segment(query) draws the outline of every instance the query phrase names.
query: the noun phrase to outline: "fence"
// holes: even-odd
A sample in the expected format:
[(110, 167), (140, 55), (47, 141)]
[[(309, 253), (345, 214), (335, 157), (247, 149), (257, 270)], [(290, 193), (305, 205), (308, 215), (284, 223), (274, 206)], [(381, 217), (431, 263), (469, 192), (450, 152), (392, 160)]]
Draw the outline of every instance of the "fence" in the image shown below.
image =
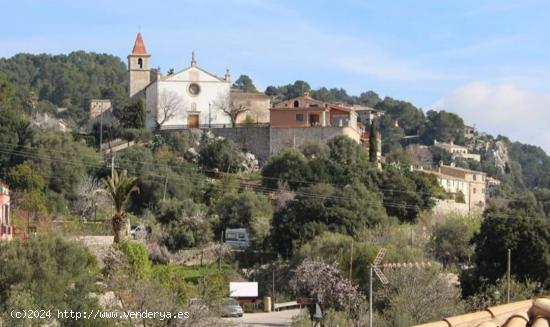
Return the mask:
[(235, 128), (258, 127), (268, 127), (271, 125), (268, 123), (240, 123), (236, 124), (201, 124), (196, 127), (189, 127), (189, 125), (174, 125), (162, 126), (159, 130), (172, 130), (191, 129), (195, 128), (195, 129), (224, 128)]

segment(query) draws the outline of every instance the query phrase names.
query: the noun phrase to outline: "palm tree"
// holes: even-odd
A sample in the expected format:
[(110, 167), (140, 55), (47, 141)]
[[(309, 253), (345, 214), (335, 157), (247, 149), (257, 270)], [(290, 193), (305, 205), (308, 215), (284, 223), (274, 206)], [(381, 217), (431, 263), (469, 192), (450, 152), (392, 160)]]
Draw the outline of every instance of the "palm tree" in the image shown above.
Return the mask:
[(137, 186), (137, 178), (135, 177), (128, 176), (126, 169), (119, 174), (116, 170), (113, 170), (111, 177), (102, 179), (102, 181), (105, 187), (102, 191), (108, 194), (114, 206), (114, 213), (112, 219), (112, 225), (115, 243), (119, 243), (124, 238), (125, 234), (124, 234), (126, 226), (126, 214), (125, 209), (128, 203), (130, 196), (133, 192), (139, 192), (139, 188)]

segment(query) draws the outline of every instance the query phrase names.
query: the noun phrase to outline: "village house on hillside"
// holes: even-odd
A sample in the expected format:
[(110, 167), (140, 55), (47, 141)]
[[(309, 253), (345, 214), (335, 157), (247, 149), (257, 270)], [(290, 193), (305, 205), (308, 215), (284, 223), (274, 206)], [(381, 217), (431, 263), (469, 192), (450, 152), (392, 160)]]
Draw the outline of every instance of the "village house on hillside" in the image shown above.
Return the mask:
[(230, 95), (231, 106), (236, 109), (245, 107), (246, 111), (236, 117), (236, 123), (239, 124), (255, 123), (262, 124), (268, 124), (270, 121), (270, 117), (271, 97), (259, 92), (244, 92), (241, 90), (231, 88)]
[(11, 240), (13, 236), (13, 231), (14, 233), (13, 226), (11, 225), (10, 214), (10, 199), (9, 190), (6, 185), (5, 185), (0, 182), (0, 240)]
[[(271, 144), (271, 153), (276, 153), (285, 148), (299, 147), (306, 144), (320, 141), (323, 142), (339, 135), (345, 135), (365, 147), (369, 148), (369, 135), (364, 125), (358, 121), (358, 114), (352, 107), (348, 107), (342, 104), (335, 104), (316, 100), (310, 97), (309, 92), (305, 92), (303, 96), (294, 98), (275, 104), (270, 110)], [(381, 136), (377, 132), (377, 157), (381, 158)]]
[(467, 147), (454, 144), (453, 140), (449, 143), (441, 142), (434, 140), (434, 147), (437, 147), (443, 149), (448, 152), (452, 154), (453, 158), (459, 157), (461, 158), (474, 160), (475, 161), (480, 162), (481, 158), (479, 154), (477, 154), (469, 153), (469, 151)]
[(462, 214), (479, 213), (484, 209), (486, 204), (487, 177), (486, 173), (457, 167), (440, 164), (435, 170), (419, 170), (436, 176), (440, 185), (451, 198), (447, 200), (440, 200), (435, 206), (434, 211), (443, 213), (454, 212), (464, 213)]
[(357, 113), (353, 110), (344, 106), (320, 101), (314, 99), (309, 96), (309, 92), (305, 92), (303, 96), (283, 101), (273, 106), (270, 111), (270, 116), (271, 126), (276, 128), (279, 127), (349, 127), (359, 132)]
[(90, 99), (89, 107), (90, 113), (90, 118), (85, 126), (85, 130), (91, 132), (96, 124), (99, 124), (100, 126), (109, 125), (111, 124), (114, 117), (113, 112), (111, 100), (107, 99)]
[(384, 111), (379, 110), (366, 106), (354, 104), (351, 108), (357, 113), (359, 122), (371, 124), (372, 124), (374, 120), (379, 118), (383, 116), (384, 115)]
[(464, 125), (464, 136), (466, 139), (470, 139), (474, 138), (477, 132), (477, 130), (475, 126)]

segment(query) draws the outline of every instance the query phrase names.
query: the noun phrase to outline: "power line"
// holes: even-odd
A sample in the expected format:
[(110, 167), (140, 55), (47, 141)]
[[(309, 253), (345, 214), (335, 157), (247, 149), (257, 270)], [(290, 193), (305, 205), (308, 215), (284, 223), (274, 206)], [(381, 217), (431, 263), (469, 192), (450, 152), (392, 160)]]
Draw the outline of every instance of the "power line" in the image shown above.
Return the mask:
[[(295, 182), (304, 184), (313, 185), (321, 184), (334, 186), (340, 188), (347, 186), (349, 184), (341, 184), (325, 182), (319, 182), (303, 180), (289, 179), (273, 177), (266, 176), (262, 176), (262, 179), (273, 180), (284, 182)], [(433, 195), (433, 193), (427, 192), (422, 192), (417, 190), (413, 191), (407, 191), (399, 189), (391, 189), (387, 188), (377, 187), (377, 190), (392, 192), (397, 193), (413, 194), (426, 195)], [(195, 170), (209, 173), (225, 175), (229, 173), (220, 172), (203, 168), (200, 169), (196, 168), (188, 168), (191, 170), (195, 169)], [(172, 169), (176, 165), (165, 163), (155, 163), (155, 166), (158, 166)], [(117, 159), (117, 161), (122, 162), (131, 162), (133, 161), (121, 159)], [(55, 152), (63, 153), (62, 151), (48, 150)], [(0, 144), (10, 144), (8, 143), (4, 143), (0, 142)], [(177, 166), (179, 170), (183, 167)]]
[[(526, 216), (511, 214), (502, 214), (504, 213), (494, 214), (490, 213), (485, 216), (489, 218), (512, 219), (527, 219), (547, 221), (550, 222), (550, 218), (539, 216)], [(341, 200), (349, 200), (349, 198), (345, 197), (330, 195), (325, 195), (313, 193), (296, 191), (289, 191), (293, 194), (309, 198)], [(384, 203), (378, 202), (365, 202), (366, 204), (381, 205), (384, 207), (405, 208), (424, 210), (428, 210), (433, 208), (405, 204), (401, 203), (394, 203), (388, 202)], [(253, 185), (249, 184), (244, 187), (254, 190), (257, 193), (268, 194), (277, 193), (282, 190), (265, 187), (258, 185)], [(178, 185), (187, 185), (192, 184), (196, 186), (194, 182), (201, 181), (203, 177), (199, 176), (195, 176), (185, 181), (178, 181), (174, 179), (167, 179)], [(199, 186), (201, 191), (205, 191), (210, 187), (218, 188), (220, 190), (225, 189), (224, 185), (218, 184), (211, 184), (207, 186)], [(68, 177), (40, 175), (45, 178), (73, 181)], [(145, 176), (155, 178), (153, 179), (165, 180), (166, 176), (151, 174), (145, 174)], [(139, 174), (138, 169), (131, 169), (129, 170)], [(24, 157), (36, 157), (33, 155), (25, 154)], [(58, 161), (64, 161), (70, 164), (70, 161), (66, 161), (62, 159), (58, 159)], [(5, 152), (0, 149), (0, 153)], [(189, 184), (185, 182), (189, 180)]]
[[(0, 146), (0, 153), (10, 154), (14, 154), (24, 157), (37, 159), (48, 160), (93, 168), (98, 169), (103, 167), (106, 163), (93, 164), (80, 161), (73, 161), (65, 159), (61, 159), (47, 155), (42, 155), (30, 152), (17, 150), (2, 150), (2, 146)], [(224, 176), (235, 176), (231, 174), (205, 169), (201, 170), (194, 168), (180, 166), (173, 164), (167, 164), (147, 162), (147, 165), (158, 167), (164, 167), (173, 170), (182, 170), (195, 173), (208, 172), (215, 173)], [(144, 170), (152, 167), (125, 167), (123, 168), (138, 175), (144, 175), (150, 177), (166, 178), (166, 175), (158, 175), (144, 172)], [(389, 203), (387, 202), (382, 204), (386, 207), (394, 207), (423, 210), (432, 209), (429, 207), (425, 207), (400, 203)], [(326, 196), (318, 194), (301, 191), (293, 191), (291, 192), (298, 195), (329, 199), (336, 199), (345, 200), (345, 197), (333, 196)], [(424, 195), (432, 195), (432, 193), (424, 192), (377, 188), (379, 190), (388, 190), (397, 193), (415, 194)], [(500, 199), (500, 201), (507, 202), (534, 203), (550, 203), (550, 201), (528, 201), (517, 199)], [(265, 192), (279, 192), (279, 189), (260, 186), (254, 186), (249, 184), (247, 187), (263, 190)], [(135, 163), (131, 160), (117, 159), (118, 162)], [(66, 153), (62, 151), (54, 150), (49, 150), (42, 148), (47, 151), (62, 153)], [(328, 185), (337, 186), (339, 184), (324, 183), (316, 183)], [(240, 181), (249, 181), (249, 180), (237, 177)], [(194, 179), (199, 180), (199, 177), (195, 175)], [(317, 184), (314, 182), (306, 182), (310, 184)], [(49, 178), (60, 178), (56, 176)], [(369, 204), (379, 204), (371, 202)], [(277, 180), (286, 180), (280, 178)], [(387, 197), (381, 200), (387, 200)], [(1, 142), (0, 144), (6, 144)]]

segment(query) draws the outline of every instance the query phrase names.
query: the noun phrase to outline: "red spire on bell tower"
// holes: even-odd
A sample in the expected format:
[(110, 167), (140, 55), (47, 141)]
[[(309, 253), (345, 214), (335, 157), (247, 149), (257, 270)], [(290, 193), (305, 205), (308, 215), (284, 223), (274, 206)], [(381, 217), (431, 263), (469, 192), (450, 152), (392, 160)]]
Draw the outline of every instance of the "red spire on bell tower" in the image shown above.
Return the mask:
[(132, 55), (145, 55), (147, 54), (141, 33), (139, 32), (138, 32), (132, 52)]

